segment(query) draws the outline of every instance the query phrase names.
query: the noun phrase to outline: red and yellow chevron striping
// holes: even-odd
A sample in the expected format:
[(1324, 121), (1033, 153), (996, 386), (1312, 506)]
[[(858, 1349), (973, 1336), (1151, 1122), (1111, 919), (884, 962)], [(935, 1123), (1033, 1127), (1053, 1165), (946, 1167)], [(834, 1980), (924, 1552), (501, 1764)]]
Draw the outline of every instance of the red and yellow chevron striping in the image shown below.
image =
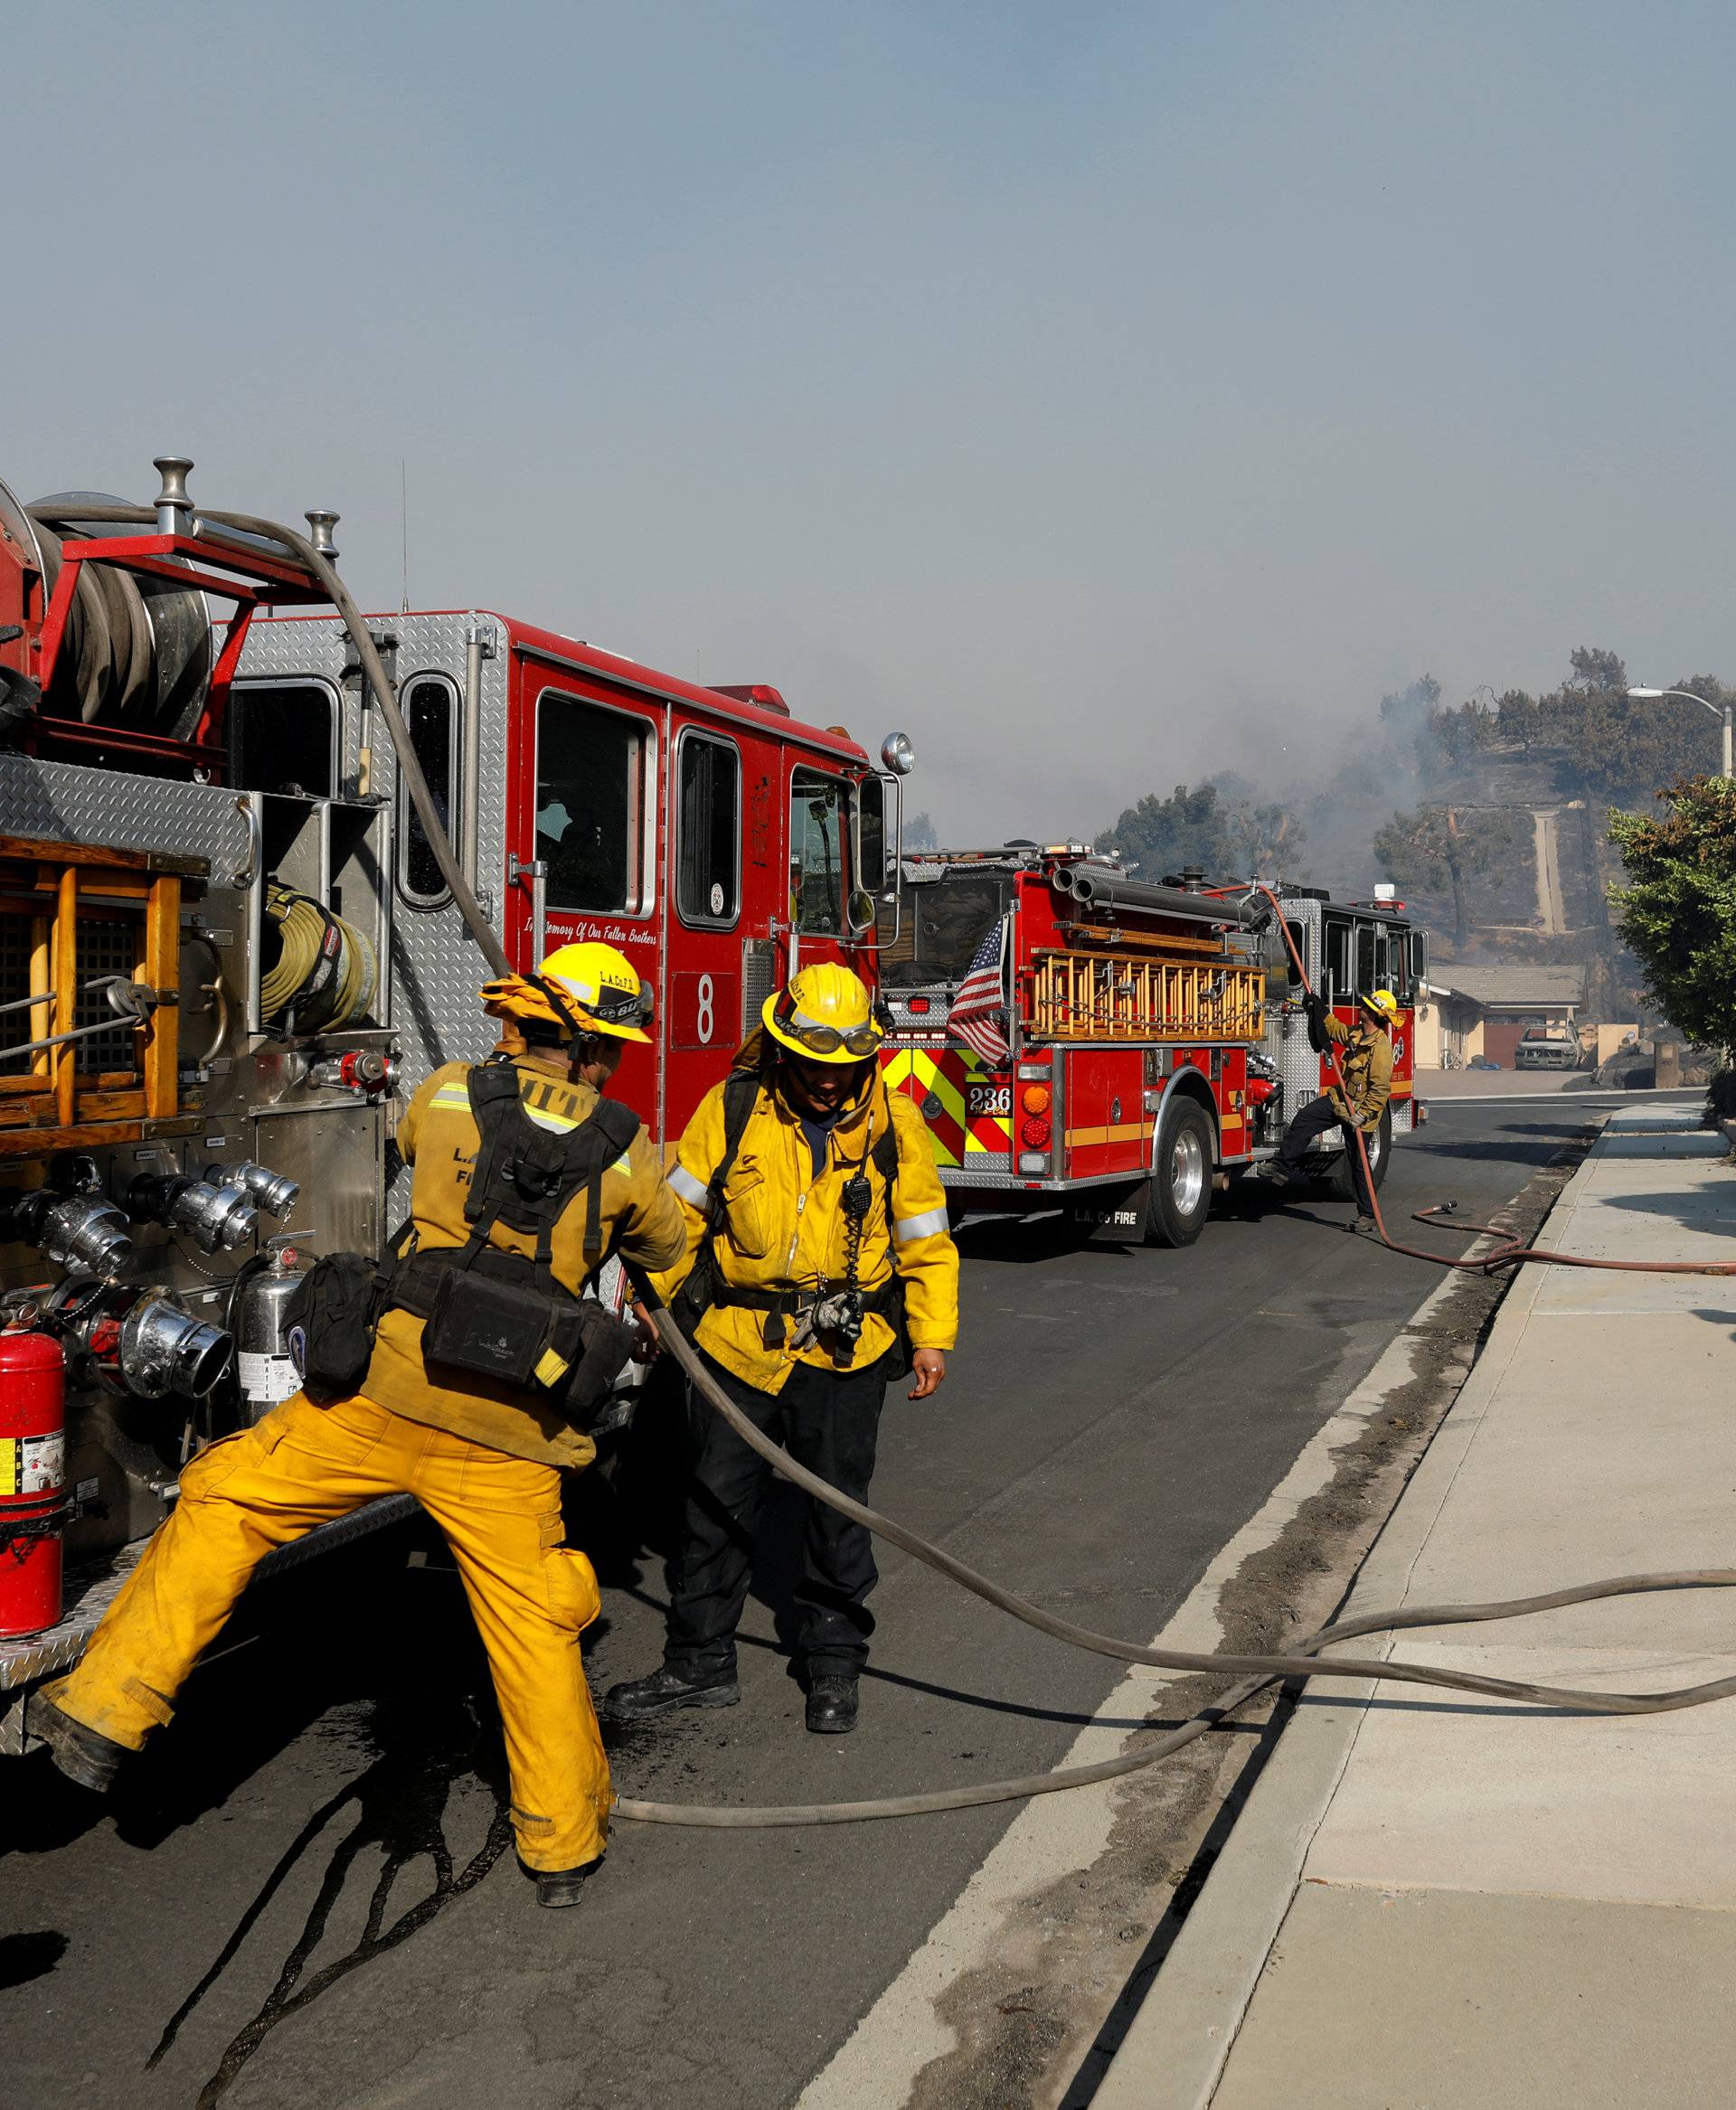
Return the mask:
[(1001, 1085), (1010, 1104), (1010, 1078), (989, 1069), (974, 1052), (961, 1049), (895, 1049), (882, 1059), (886, 1087), (910, 1098), (923, 1114), (939, 1167), (960, 1170), (968, 1160), (993, 1154), (1010, 1160), (1012, 1149), (1012, 1114), (969, 1113), (971, 1089)]

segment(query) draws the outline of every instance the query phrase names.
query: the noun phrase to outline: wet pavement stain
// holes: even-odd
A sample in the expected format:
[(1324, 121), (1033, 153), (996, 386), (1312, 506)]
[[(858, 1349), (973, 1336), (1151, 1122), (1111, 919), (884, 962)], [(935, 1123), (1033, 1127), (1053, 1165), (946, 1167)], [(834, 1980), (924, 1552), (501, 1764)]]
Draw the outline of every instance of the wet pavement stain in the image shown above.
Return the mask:
[[(234, 2036), (196, 2098), (197, 2110), (213, 2110), (275, 2026), (306, 2009), (351, 1973), (399, 1945), (486, 1878), (513, 1842), (497, 1721), (484, 1719), (467, 1699), (432, 1720), (427, 1706), (382, 1704), (376, 1715), (377, 1755), (364, 1771), (312, 1813), (241, 1918), (214, 1961), (166, 2024), (146, 2068), (157, 2068), (198, 2006), (230, 1968), (288, 1877), (349, 1813), (355, 1822), (332, 1850), (313, 1905), (259, 2011)], [(360, 1859), (375, 1847), (385, 1856), (373, 1884), (363, 1931), (353, 1948), (305, 1976)], [(489, 1789), (495, 1805), (483, 1845), (460, 1867), (446, 1838), (445, 1821), (454, 1788), (475, 1779)], [(433, 1865), (434, 1889), (390, 1922), (386, 1917), (391, 1893), (401, 1870), (425, 1858)]]

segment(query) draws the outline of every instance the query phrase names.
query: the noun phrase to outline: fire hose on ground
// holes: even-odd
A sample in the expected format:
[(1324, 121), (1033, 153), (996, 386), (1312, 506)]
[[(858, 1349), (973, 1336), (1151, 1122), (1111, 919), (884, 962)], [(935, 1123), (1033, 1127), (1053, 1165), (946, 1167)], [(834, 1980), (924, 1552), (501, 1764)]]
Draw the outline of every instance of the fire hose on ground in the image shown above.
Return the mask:
[[(1322, 1655), (1323, 1650), (1372, 1633), (1508, 1619), (1610, 1597), (1669, 1590), (1736, 1586), (1736, 1569), (1700, 1569), (1627, 1576), (1514, 1600), (1381, 1611), (1325, 1626), (1286, 1653), (1193, 1652), (1143, 1646), (1077, 1625), (1028, 1601), (896, 1521), (834, 1488), (757, 1429), (720, 1387), (665, 1311), (653, 1319), (660, 1342), (709, 1406), (784, 1479), (1039, 1633), (1095, 1654), (1165, 1671), (1238, 1679), (1213, 1705), (1152, 1743), (1099, 1764), (993, 1783), (865, 1801), (758, 1807), (693, 1805), (621, 1798), (614, 1813), (623, 1819), (713, 1828), (811, 1825), (917, 1815), (1020, 1799), (1107, 1781), (1159, 1762), (1229, 1717), (1270, 1684), (1322, 1676), (1423, 1684), (1500, 1700), (1609, 1715), (1659, 1714), (1736, 1696), (1736, 1677), (1654, 1693), (1595, 1692), (1502, 1679), (1391, 1659)], [(444, 881), (494, 974), (510, 974), (510, 964), (458, 864), (370, 632), (327, 556), (295, 531), (253, 516), (207, 512), (202, 532), (221, 546), (225, 530), (273, 542), (316, 579), (338, 610), (392, 739), (396, 762)], [(1393, 1241), (1381, 1215), (1361, 1131), (1352, 1126), (1379, 1237), (1391, 1249), (1441, 1266), (1483, 1273), (1527, 1261), (1658, 1273), (1736, 1275), (1736, 1265), (1609, 1261), (1566, 1256), (1511, 1241), (1478, 1257), (1457, 1258)], [(156, 517), (150, 509), (92, 504), (79, 507), (80, 519), (150, 525)], [(1302, 962), (1270, 889), (1256, 885), (1273, 910), (1304, 987), (1308, 987)], [(1497, 1227), (1467, 1223), (1463, 1228), (1505, 1239)]]

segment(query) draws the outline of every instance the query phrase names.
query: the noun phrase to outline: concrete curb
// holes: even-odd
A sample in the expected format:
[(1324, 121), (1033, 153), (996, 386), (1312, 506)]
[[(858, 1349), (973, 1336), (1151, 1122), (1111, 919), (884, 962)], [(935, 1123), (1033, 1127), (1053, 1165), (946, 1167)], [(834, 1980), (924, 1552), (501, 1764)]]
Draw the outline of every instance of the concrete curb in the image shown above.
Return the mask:
[[(1362, 1727), (1372, 1681), (1319, 1681), (1307, 1688), (1316, 1705), (1300, 1707), (1288, 1723), (1092, 2101), (1092, 2110), (1206, 2110), (1294, 1896), (1311, 1842), (1330, 1805)], [(1530, 1320), (1544, 1271), (1522, 1269), (1497, 1309), (1484, 1349), (1356, 1575), (1344, 1616), (1398, 1604), (1478, 1427)], [(1557, 1195), (1538, 1234), (1538, 1243), (1586, 1173), (1582, 1165)]]

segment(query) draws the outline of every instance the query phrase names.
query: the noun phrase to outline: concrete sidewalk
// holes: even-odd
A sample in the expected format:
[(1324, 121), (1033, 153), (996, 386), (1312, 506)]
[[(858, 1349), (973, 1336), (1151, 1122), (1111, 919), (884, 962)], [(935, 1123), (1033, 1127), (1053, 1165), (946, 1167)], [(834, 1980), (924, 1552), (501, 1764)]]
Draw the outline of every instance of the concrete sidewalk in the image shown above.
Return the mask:
[[(1617, 2110), (1736, 2101), (1736, 1700), (1650, 1718), (1575, 1716), (1364, 1681), (1310, 1683), (1094, 2101), (1094, 2110)], [(1360, 1573), (1349, 1610), (1523, 1596), (1636, 1571), (1736, 1565), (1736, 1278), (1607, 1274), (1533, 1267), (1509, 1292), (1474, 1371)], [(1736, 1674), (1736, 1596), (1711, 1590), (1608, 1601), (1498, 1625), (1406, 1632), (1382, 1651), (1535, 1681), (1639, 1691)], [(1693, 1110), (1653, 1105), (1618, 1111), (1556, 1206), (1540, 1242), (1593, 1257), (1736, 1261), (1736, 1176)]]

